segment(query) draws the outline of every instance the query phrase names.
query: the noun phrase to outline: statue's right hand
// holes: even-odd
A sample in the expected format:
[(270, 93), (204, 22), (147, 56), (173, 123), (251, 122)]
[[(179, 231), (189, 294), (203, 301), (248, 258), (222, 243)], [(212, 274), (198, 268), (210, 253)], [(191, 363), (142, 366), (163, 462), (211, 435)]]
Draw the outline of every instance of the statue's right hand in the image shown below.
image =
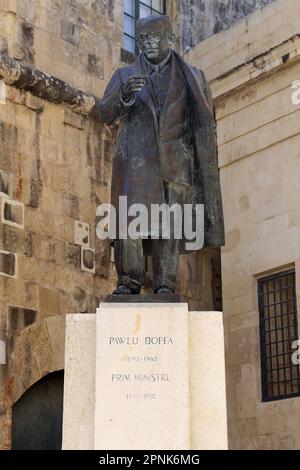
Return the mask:
[(136, 92), (140, 92), (144, 85), (145, 85), (147, 76), (145, 75), (134, 75), (130, 77), (129, 78), (125, 84), (121, 87), (121, 91), (122, 95), (125, 100), (130, 100)]

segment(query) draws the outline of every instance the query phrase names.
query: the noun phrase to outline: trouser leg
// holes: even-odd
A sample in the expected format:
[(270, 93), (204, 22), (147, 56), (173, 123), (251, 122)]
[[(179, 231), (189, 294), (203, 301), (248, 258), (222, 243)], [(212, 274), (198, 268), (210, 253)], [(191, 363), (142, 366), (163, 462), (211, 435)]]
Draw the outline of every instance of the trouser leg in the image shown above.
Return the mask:
[(153, 287), (154, 293), (161, 287), (167, 287), (176, 292), (176, 280), (179, 258), (179, 248), (180, 240), (174, 240), (152, 240), (152, 254), (153, 276)]
[[(167, 287), (171, 289), (175, 292), (176, 290), (176, 280), (179, 261), (181, 240), (174, 237), (174, 225), (171, 224), (170, 239), (166, 239), (152, 240), (152, 254), (153, 276), (153, 290), (156, 291), (161, 287)], [(165, 183), (165, 203), (171, 206), (174, 204), (178, 204), (183, 209), (186, 197), (187, 187), (176, 183)]]
[(144, 266), (144, 261), (142, 240), (132, 240), (128, 239), (126, 240), (116, 240), (114, 244), (114, 251), (116, 268), (118, 276), (118, 286), (123, 285), (129, 288), (134, 292), (139, 293), (144, 282), (145, 275)]

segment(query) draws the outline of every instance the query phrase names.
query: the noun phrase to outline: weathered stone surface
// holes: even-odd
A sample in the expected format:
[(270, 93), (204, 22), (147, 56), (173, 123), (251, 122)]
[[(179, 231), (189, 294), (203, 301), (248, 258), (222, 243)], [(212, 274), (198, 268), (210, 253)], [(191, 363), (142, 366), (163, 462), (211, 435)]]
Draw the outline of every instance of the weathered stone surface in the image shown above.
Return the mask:
[(81, 246), (81, 269), (84, 271), (95, 273), (95, 250)]
[[(109, 130), (95, 120), (86, 117), (102, 94), (111, 75), (120, 64), (123, 41), (123, 1), (74, 1), (44, 0), (29, 1), (19, 0), (0, 0), (0, 76), (5, 77), (6, 101), (0, 108), (0, 191), (24, 204), (24, 229), (0, 224), (0, 249), (17, 254), (18, 264), (17, 279), (0, 276), (0, 329), (6, 329), (7, 305), (18, 305), (36, 310), (48, 322), (56, 312), (95, 312), (100, 300), (113, 290), (116, 280), (114, 264), (111, 258), (111, 249), (107, 242), (98, 240), (95, 235), (96, 207), (101, 203), (109, 202), (112, 154), (115, 129)], [(43, 374), (59, 366), (56, 352), (63, 349), (59, 326), (53, 326), (52, 346), (47, 346), (40, 352), (38, 345), (47, 338), (47, 333), (34, 330), (28, 345), (16, 338), (12, 342), (9, 364), (5, 370), (7, 381), (0, 381), (6, 384), (5, 397), (11, 397), (10, 391), (16, 382), (14, 399), (18, 398), (30, 384), (40, 379)], [(198, 258), (186, 261), (180, 274), (180, 288), (194, 309), (213, 309), (211, 281), (212, 271), (210, 254), (203, 261)], [(95, 273), (81, 271), (81, 248), (74, 244), (74, 219), (84, 221), (90, 225), (90, 248), (95, 250)], [(0, 409), (6, 409), (0, 441), (9, 447), (10, 431), (10, 403), (2, 400), (3, 394), (0, 389)], [(43, 357), (41, 369), (33, 355)], [(168, 8), (173, 11), (175, 2), (168, 0)], [(187, 279), (192, 279), (189, 288)]]
[(12, 337), (9, 347), (9, 377), (6, 382), (10, 384), (8, 396), (8, 402), (13, 403), (35, 382), (48, 373), (64, 368), (64, 341), (65, 329), (64, 324), (65, 320), (65, 316), (56, 316), (34, 324), (19, 332), (16, 336)]
[(0, 412), (0, 450), (9, 450), (11, 445), (11, 438), (9, 430), (10, 430), (11, 416), (11, 410), (9, 409), (3, 412)]
[(89, 54), (88, 57), (88, 71), (92, 74), (93, 74), (99, 78), (104, 78), (104, 69), (103, 62), (101, 58), (102, 57), (98, 57), (92, 54)]
[(80, 28), (78, 24), (70, 22), (71, 21), (62, 20), (61, 23), (61, 37), (72, 44), (76, 46), (79, 46), (80, 36)]
[(84, 129), (85, 122), (83, 116), (81, 116), (67, 109), (65, 109), (64, 118), (64, 123), (76, 128), (80, 129)]
[[(95, 2), (93, 9), (90, 2), (63, 2), (56, 0), (38, 0), (34, 2), (21, 0), (0, 0), (0, 52), (0, 77), (4, 78), (6, 95), (0, 108), (0, 192), (24, 204), (24, 229), (0, 224), (0, 249), (17, 255), (18, 263), (17, 278), (0, 276), (0, 340), (7, 326), (7, 305), (15, 305), (36, 310), (39, 316), (38, 325), (56, 318), (51, 315), (70, 312), (95, 312), (101, 298), (111, 291), (115, 275), (110, 258), (102, 255), (104, 242), (96, 243), (94, 233), (90, 237), (90, 248), (97, 248), (97, 274), (81, 272), (81, 247), (74, 245), (74, 220), (85, 220), (94, 232), (97, 197), (101, 191), (101, 202), (109, 202), (108, 195), (95, 181), (94, 174), (101, 174), (101, 182), (109, 176), (113, 149), (96, 144), (109, 136), (101, 124), (84, 119), (96, 103), (94, 96), (100, 97), (109, 76), (118, 63), (117, 53), (123, 39), (121, 16), (114, 11), (120, 8), (120, 2)], [(52, 369), (63, 368), (63, 363), (59, 362), (59, 352), (64, 350), (61, 333), (64, 329), (54, 323), (51, 332), (34, 328), (28, 345), (26, 328), (21, 334), (24, 340), (12, 337), (9, 358), (4, 377), (0, 368), (0, 408), (1, 412), (0, 447), (10, 448), (10, 405), (31, 385)], [(88, 139), (91, 143), (89, 156), (86, 148)], [(40, 348), (41, 342), (47, 344), (49, 336), (52, 343)], [(113, 17), (118, 18), (118, 24), (112, 24)], [(65, 100), (69, 103), (71, 109), (64, 107)]]
[(78, 268), (81, 266), (81, 246), (73, 244), (72, 245), (71, 243), (67, 245), (66, 250), (66, 262), (72, 264)]
[(13, 200), (4, 198), (3, 200), (2, 198), (2, 223), (4, 223), (19, 227), (20, 229), (24, 228), (24, 205), (18, 201)]
[(55, 103), (63, 103), (68, 104), (75, 110), (84, 114), (89, 114), (95, 105), (96, 100), (93, 96), (73, 88), (65, 82), (52, 76), (48, 75), (41, 71), (17, 61), (2, 53), (0, 53), (0, 76), (8, 83), (32, 92), (35, 95), (39, 97)]
[(8, 124), (2, 121), (0, 123), (0, 160), (1, 170), (5, 172), (15, 173), (16, 174), (18, 173), (17, 154), (18, 132), (18, 128), (10, 123)]
[(27, 327), (36, 322), (38, 317), (38, 313), (36, 310), (23, 308), (24, 307), (9, 306), (8, 311), (8, 330), (20, 330)]
[[(94, 395), (95, 379), (95, 352), (96, 348), (95, 321), (95, 314), (77, 316), (77, 320), (74, 321), (74, 315), (69, 315), (66, 320), (67, 324), (66, 337), (66, 349), (74, 351), (74, 356), (67, 356), (66, 361), (65, 384), (64, 396), (65, 403), (64, 407), (63, 434), (63, 449), (71, 449), (79, 448), (87, 450), (93, 448), (94, 432), (94, 428), (93, 424), (94, 416), (95, 399)], [(89, 338), (84, 349), (84, 353), (80, 346), (87, 338)], [(74, 393), (74, 400), (67, 399)]]
[(35, 52), (34, 47), (34, 27), (30, 24), (25, 21), (22, 21), (19, 26), (19, 56), (16, 58), (23, 60), (29, 64), (34, 65)]
[(13, 253), (6, 252), (2, 250), (0, 252), (0, 274), (12, 277), (16, 277), (16, 271), (17, 267), (16, 262), (16, 255)]
[(60, 292), (57, 290), (44, 287), (40, 287), (39, 291), (39, 295), (40, 315), (41, 319), (45, 318), (49, 316), (55, 316), (61, 314), (61, 309)]
[(0, 192), (1, 192), (9, 196), (13, 195), (12, 194), (12, 174), (9, 174), (2, 171), (0, 171)]
[(80, 245), (87, 247), (89, 247), (90, 243), (90, 237), (89, 232), (90, 234), (90, 229), (89, 224), (84, 223), (80, 221), (75, 221), (74, 224), (74, 240), (75, 244)]
[[(299, 397), (269, 402), (262, 402), (261, 382), (259, 312), (257, 282), (259, 278), (294, 267), (297, 275), (300, 267), (299, 230), (300, 223), (299, 212), (299, 106), (292, 102), (292, 82), (300, 76), (299, 53), (293, 55), (293, 63), (285, 59), (288, 54), (292, 55), (298, 40), (298, 19), (300, 11), (299, 2), (294, 0), (279, 0), (262, 11), (258, 11), (232, 28), (212, 37), (196, 46), (188, 55), (192, 63), (203, 67), (212, 80), (212, 88), (215, 98), (219, 145), (219, 163), (226, 224), (226, 245), (222, 251), (222, 279), (227, 377), (229, 443), (230, 449), (297, 449), (299, 445)], [(296, 282), (296, 297), (300, 295), (298, 282)]]
[(256, 10), (265, 6), (270, 3), (276, 0), (178, 0), (177, 2), (181, 10), (182, 21), (181, 28), (181, 47), (185, 50), (195, 46), (201, 41), (221, 31), (230, 27), (238, 21), (242, 19)]

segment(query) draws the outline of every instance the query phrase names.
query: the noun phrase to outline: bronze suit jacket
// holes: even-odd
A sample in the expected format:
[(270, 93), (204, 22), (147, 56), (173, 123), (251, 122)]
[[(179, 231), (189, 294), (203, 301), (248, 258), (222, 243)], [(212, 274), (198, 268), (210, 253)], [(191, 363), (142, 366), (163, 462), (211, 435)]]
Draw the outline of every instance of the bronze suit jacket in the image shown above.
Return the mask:
[[(205, 246), (224, 246), (224, 229), (222, 203), (219, 175), (216, 133), (212, 96), (203, 72), (189, 65), (173, 50), (171, 59), (172, 63), (171, 80), (168, 95), (158, 123), (156, 112), (148, 84), (136, 95), (136, 103), (131, 107), (124, 107), (119, 99), (120, 88), (132, 74), (146, 74), (146, 72), (141, 54), (133, 64), (117, 70), (108, 85), (98, 110), (98, 118), (103, 122), (111, 125), (116, 124), (118, 129), (113, 163), (112, 186), (112, 203), (118, 212), (120, 194), (128, 197), (128, 207), (132, 204), (143, 204), (150, 210), (152, 204), (162, 204), (164, 200), (163, 181), (171, 181), (187, 185), (190, 196), (188, 202), (204, 204), (205, 216)], [(185, 127), (187, 112), (190, 116), (190, 130)]]

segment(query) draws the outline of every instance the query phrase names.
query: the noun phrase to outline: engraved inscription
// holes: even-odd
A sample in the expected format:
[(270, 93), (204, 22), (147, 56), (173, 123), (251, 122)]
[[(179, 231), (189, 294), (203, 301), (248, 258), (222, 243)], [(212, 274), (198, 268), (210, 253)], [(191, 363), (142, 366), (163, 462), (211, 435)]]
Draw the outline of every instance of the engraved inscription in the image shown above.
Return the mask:
[(143, 343), (146, 345), (173, 345), (173, 339), (172, 337), (168, 337), (162, 336), (156, 337), (145, 336), (145, 337), (141, 339), (142, 338), (131, 336), (133, 337), (110, 337), (109, 340), (109, 345), (137, 345)]

